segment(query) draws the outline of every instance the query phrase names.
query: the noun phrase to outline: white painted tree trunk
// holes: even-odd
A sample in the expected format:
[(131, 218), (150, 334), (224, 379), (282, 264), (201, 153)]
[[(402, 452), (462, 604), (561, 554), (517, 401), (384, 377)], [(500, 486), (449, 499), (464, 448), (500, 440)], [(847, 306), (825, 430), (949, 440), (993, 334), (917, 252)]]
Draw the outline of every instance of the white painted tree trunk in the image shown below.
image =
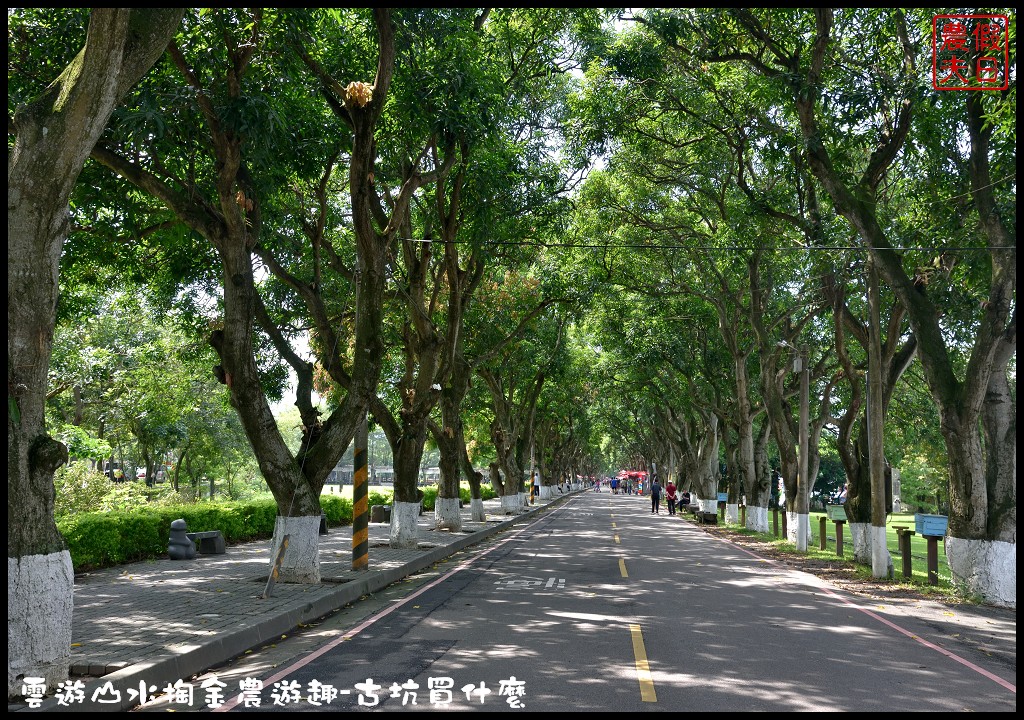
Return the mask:
[(458, 498), (445, 498), (437, 497), (435, 501), (435, 528), (439, 530), (449, 530), (453, 532), (459, 532), (462, 528), (460, 507)]
[(313, 584), (319, 583), (321, 579), (319, 563), (319, 533), (321, 514), (313, 516), (287, 517), (277, 515), (271, 549), (270, 570), (274, 568), (282, 538), (288, 534), (289, 540), (280, 569), (278, 582)]
[(552, 499), (553, 495), (553, 487), (551, 486), (541, 485), (539, 489), (539, 500), (548, 500)]
[(699, 504), (701, 512), (706, 512), (717, 513), (717, 498), (705, 499), (697, 498), (696, 502)]
[(748, 506), (746, 514), (746, 528), (756, 532), (765, 533), (769, 533), (768, 511), (768, 507), (752, 506)]
[(726, 523), (738, 524), (739, 520), (739, 506), (735, 503), (728, 503), (726, 506)]
[(418, 519), (420, 511), (420, 503), (394, 502), (392, 509), (389, 539), (391, 549), (414, 549), (418, 547), (419, 537)]
[(973, 540), (947, 536), (944, 543), (948, 563), (953, 577), (964, 583), (968, 592), (981, 598), (986, 602), (1002, 607), (1016, 609), (1016, 545), (1005, 541)]
[(892, 559), (887, 547), (886, 530), (885, 526), (879, 527), (870, 525), (870, 534), (872, 538), (871, 563), (873, 576), (877, 578), (892, 578), (894, 569)]
[(513, 495), (502, 495), (500, 498), (502, 515), (513, 515), (520, 514), (522, 507), (521, 495), (517, 493)]
[(525, 512), (528, 508), (529, 504), (529, 496), (527, 492), (523, 492), (519, 494), (519, 507), (518, 512), (521, 513)]
[(474, 522), (486, 522), (486, 516), (483, 499), (478, 498), (471, 499), (470, 505), (471, 511), (471, 520)]
[(872, 540), (871, 527), (870, 523), (849, 523), (848, 526), (853, 546), (853, 554), (855, 562), (866, 565), (870, 565), (872, 561)]
[(73, 602), (73, 567), (69, 551), (8, 559), (8, 694), (20, 694), (22, 680), (26, 677), (43, 678), (47, 687), (54, 687), (68, 678)]
[(814, 541), (813, 534), (808, 514), (799, 514), (795, 512), (791, 512), (787, 510), (787, 539), (795, 544), (798, 544), (798, 533), (800, 529), (800, 524), (802, 520), (805, 535), (805, 547)]

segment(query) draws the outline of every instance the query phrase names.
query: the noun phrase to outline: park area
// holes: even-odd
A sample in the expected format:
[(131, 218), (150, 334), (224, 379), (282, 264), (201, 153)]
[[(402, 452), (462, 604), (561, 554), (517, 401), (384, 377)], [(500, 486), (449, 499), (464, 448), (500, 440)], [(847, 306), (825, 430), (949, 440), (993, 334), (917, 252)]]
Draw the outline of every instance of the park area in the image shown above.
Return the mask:
[[(887, 547), (893, 563), (893, 577), (880, 579), (872, 577), (870, 566), (854, 560), (852, 543), (848, 532), (844, 539), (844, 550), (842, 558), (837, 553), (835, 526), (824, 513), (811, 513), (811, 523), (816, 533), (811, 549), (804, 553), (797, 552), (795, 544), (772, 533), (756, 533), (741, 526), (726, 523), (716, 526), (703, 526), (706, 531), (726, 536), (741, 545), (756, 549), (759, 553), (788, 563), (843, 586), (855, 586), (858, 590), (883, 595), (921, 595), (956, 603), (976, 601), (953, 583), (941, 540), (938, 542), (936, 560), (937, 573), (934, 584), (929, 580), (927, 539), (916, 533), (911, 539), (911, 577), (905, 576), (903, 570), (903, 554), (896, 528), (900, 526), (914, 530), (916, 517), (911, 514), (896, 514), (889, 516), (886, 526)], [(822, 517), (826, 519), (826, 547), (821, 549), (819, 529)]]

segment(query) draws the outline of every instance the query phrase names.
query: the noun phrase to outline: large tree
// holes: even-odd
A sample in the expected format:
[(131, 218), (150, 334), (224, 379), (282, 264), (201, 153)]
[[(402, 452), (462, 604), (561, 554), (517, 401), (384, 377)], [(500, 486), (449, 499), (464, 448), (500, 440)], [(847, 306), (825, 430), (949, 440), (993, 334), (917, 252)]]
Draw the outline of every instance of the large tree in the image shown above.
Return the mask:
[[(891, 170), (908, 150), (916, 120), (923, 115), (918, 69), (924, 55), (914, 37), (915, 24), (901, 11), (872, 12), (819, 9), (812, 13), (787, 14), (788, 22), (773, 23), (773, 12), (734, 11), (731, 21), (746, 34), (735, 46), (708, 55), (719, 62), (740, 59), (776, 83), (788, 106), (795, 111), (809, 166), (841, 215), (863, 243), (882, 278), (903, 304), (918, 344), (918, 355), (938, 410), (949, 457), (951, 507), (949, 533), (945, 545), (954, 579), (993, 603), (1015, 606), (1015, 462), (1015, 403), (1008, 374), (1016, 339), (1014, 196), (1012, 178), (1014, 147), (1004, 141), (1008, 135), (1003, 105), (1014, 102), (1015, 91), (984, 97), (984, 92), (953, 93), (942, 130), (962, 129), (970, 148), (946, 146), (946, 158), (969, 182), (974, 214), (968, 264), (987, 263), (987, 275), (976, 278), (977, 309), (966, 323), (967, 360), (961, 367), (959, 345), (945, 328), (942, 293), (933, 289), (919, 263), (920, 254), (900, 246), (899, 223), (887, 223), (885, 203)], [(843, 69), (842, 55), (867, 37), (892, 36), (895, 42), (880, 46), (874, 72), (852, 78)], [(956, 262), (959, 250), (943, 248), (943, 237), (935, 236), (935, 267), (948, 272)], [(993, 145), (998, 132), (1004, 137), (998, 156)], [(855, 131), (850, 133), (851, 112), (860, 119)]]
[[(319, 582), (319, 495), (323, 484), (354, 435), (357, 422), (375, 393), (381, 369), (386, 254), (400, 229), (381, 208), (373, 171), (377, 158), (376, 127), (388, 98), (394, 66), (394, 27), (388, 10), (327, 17), (252, 11), (216, 10), (193, 17), (181, 42), (170, 48), (175, 70), (146, 89), (150, 114), (125, 118), (108, 142), (94, 151), (93, 158), (166, 207), (173, 219), (210, 245), (220, 261), (222, 316), (213, 320), (210, 341), (221, 361), (213, 370), (227, 389), (278, 506), (274, 548), (290, 536), (281, 567), (285, 581)], [(275, 321), (281, 310), (259, 280), (258, 260), (271, 272), (316, 332), (321, 364), (348, 394), (323, 423), (312, 406), (312, 365), (298, 356)], [(298, 375), (298, 404), (304, 425), (303, 444), (294, 456), (278, 431), (263, 386), (257, 327)], [(347, 150), (347, 188), (340, 203), (346, 209), (347, 223), (327, 214), (322, 203), (326, 188), (341, 149)], [(346, 343), (342, 343), (326, 307), (327, 289), (339, 291)], [(317, 112), (322, 106), (298, 88), (320, 86), (341, 129)], [(373, 84), (357, 79), (342, 88), (322, 63), (339, 66), (361, 78), (374, 73)], [(416, 186), (414, 177), (394, 197), (394, 216), (402, 217)], [(292, 74), (304, 84), (271, 93), (272, 77)], [(326, 125), (336, 133), (328, 144), (306, 141)], [(338, 35), (345, 38), (326, 53), (318, 45)], [(307, 210), (300, 198), (310, 185), (313, 207)], [(161, 106), (160, 98), (170, 96), (179, 102)], [(316, 47), (308, 37), (311, 27), (318, 32)], [(141, 121), (150, 132), (130, 132)], [(305, 253), (299, 237), (312, 245)], [(300, 208), (286, 200), (298, 196)], [(346, 243), (346, 253), (331, 242)], [(351, 340), (351, 358), (344, 354)]]
[[(8, 331), (9, 335), (8, 496), (8, 615), (9, 619), (8, 696), (19, 694), (23, 677), (41, 677), (49, 688), (68, 677), (73, 583), (70, 556), (53, 520), (53, 471), (67, 459), (66, 448), (47, 434), (44, 410), (58, 290), (58, 272), (61, 249), (69, 229), (68, 202), (83, 165), (117, 105), (162, 54), (182, 19), (183, 9), (96, 9), (90, 14), (83, 47), (45, 90), (30, 87), (8, 123), (14, 142), (8, 159)], [(9, 23), (22, 36), (21, 57), (53, 47), (46, 37), (34, 36), (43, 27), (9, 14)], [(9, 62), (20, 56), (11, 52)]]

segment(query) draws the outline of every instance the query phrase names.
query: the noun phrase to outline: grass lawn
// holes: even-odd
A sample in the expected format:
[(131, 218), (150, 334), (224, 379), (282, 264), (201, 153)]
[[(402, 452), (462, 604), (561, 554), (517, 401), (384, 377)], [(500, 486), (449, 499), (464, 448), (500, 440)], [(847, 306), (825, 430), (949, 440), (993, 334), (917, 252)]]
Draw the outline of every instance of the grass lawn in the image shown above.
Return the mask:
[[(910, 586), (919, 591), (961, 601), (965, 599), (952, 584), (951, 575), (941, 540), (938, 549), (938, 567), (939, 585), (930, 587), (927, 582), (927, 541), (917, 533), (911, 538), (912, 568), (912, 578), (904, 579), (902, 572), (902, 558), (899, 552), (897, 535), (894, 526), (899, 525), (915, 530), (915, 519), (913, 514), (890, 514), (887, 519), (886, 533), (888, 546), (894, 567), (894, 578), (891, 582), (895, 585)], [(820, 518), (825, 517), (823, 512), (811, 512), (810, 519), (814, 539), (806, 553), (807, 557), (822, 560), (838, 561), (835, 546), (835, 524), (827, 519), (826, 549), (821, 551), (819, 536)], [(728, 529), (747, 535), (753, 535), (770, 542), (781, 551), (797, 554), (794, 544), (775, 537), (771, 532), (767, 534), (754, 533), (738, 525), (726, 524)], [(843, 533), (844, 547), (844, 562), (855, 565), (852, 559), (853, 549), (849, 526), (845, 524)], [(871, 565), (856, 565), (857, 574), (867, 579), (871, 577)], [(768, 523), (772, 527), (772, 512), (769, 510)], [(779, 526), (781, 532), (781, 516)]]
[[(902, 557), (899, 552), (898, 537), (894, 526), (904, 526), (913, 531), (915, 527), (915, 514), (891, 514), (887, 516), (886, 531), (887, 545), (895, 567), (896, 578), (902, 580)], [(915, 534), (911, 539), (911, 546), (913, 579), (915, 583), (927, 584), (927, 542), (922, 536)], [(938, 549), (938, 572), (940, 584), (944, 582), (948, 585), (951, 581), (951, 576), (944, 550), (944, 543), (940, 541)], [(847, 555), (852, 554), (852, 544), (848, 524), (844, 529), (844, 550)], [(835, 543), (835, 523), (827, 521), (827, 538), (834, 551)], [(811, 513), (811, 522), (816, 534), (820, 519), (825, 513)]]
[[(354, 488), (351, 484), (340, 486), (332, 484), (326, 484), (322, 490), (321, 495), (334, 495), (343, 497), (351, 500), (353, 496), (353, 492)], [(368, 488), (368, 493), (377, 493), (390, 496), (393, 494), (393, 485), (370, 485)]]

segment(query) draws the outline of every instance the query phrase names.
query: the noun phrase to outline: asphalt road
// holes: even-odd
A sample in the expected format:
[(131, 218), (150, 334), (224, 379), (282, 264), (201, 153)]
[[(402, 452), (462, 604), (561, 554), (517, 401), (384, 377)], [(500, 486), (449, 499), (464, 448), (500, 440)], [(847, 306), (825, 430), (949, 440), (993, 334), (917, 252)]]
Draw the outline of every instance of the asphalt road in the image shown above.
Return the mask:
[[(754, 556), (662, 510), (652, 516), (648, 499), (589, 492), (575, 498), (528, 525), (508, 531), (412, 582), (401, 583), (328, 623), (302, 645), (269, 649), (271, 660), (256, 655), (221, 675), (228, 701), (219, 711), (418, 710), (571, 711), (1015, 711), (1015, 664), (942, 646), (927, 618), (902, 615), (895, 622), (858, 598), (842, 593), (814, 577)], [(235, 690), (243, 676), (261, 680), (260, 702), (241, 700)]]

